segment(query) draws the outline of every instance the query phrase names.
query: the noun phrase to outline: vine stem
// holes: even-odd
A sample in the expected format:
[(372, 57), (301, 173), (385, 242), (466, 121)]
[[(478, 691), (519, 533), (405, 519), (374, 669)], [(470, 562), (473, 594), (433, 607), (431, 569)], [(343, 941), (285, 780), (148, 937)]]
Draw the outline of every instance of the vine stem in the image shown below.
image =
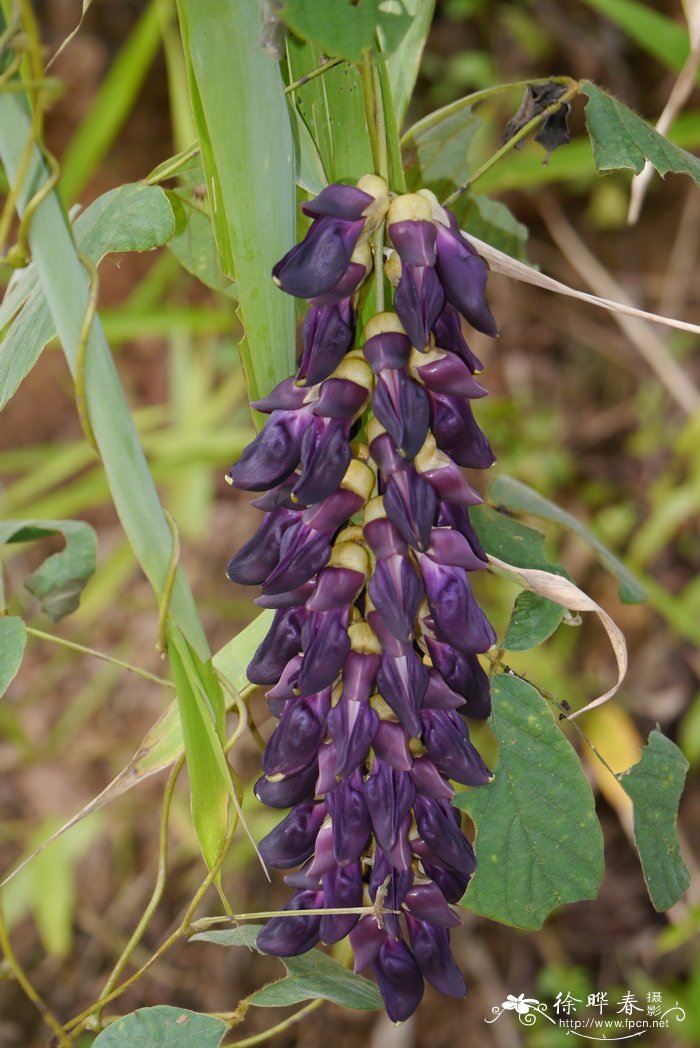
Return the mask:
[(331, 69), (346, 61), (344, 58), (335, 58), (325, 63), (286, 86), (284, 90), (285, 94), (290, 93)]
[(324, 1003), (323, 998), (318, 998), (305, 1005), (291, 1016), (265, 1031), (242, 1040), (234, 1041), (222, 1046), (222, 1048), (250, 1048), (265, 1041), (279, 1033), (286, 1031)]
[(27, 997), (41, 1015), (45, 1023), (53, 1032), (60, 1048), (70, 1048), (71, 1040), (57, 1018), (46, 1004), (27, 976), (16, 957), (7, 931), (1, 905), (0, 908), (0, 947), (4, 955), (6, 963)]
[(99, 659), (113, 664), (121, 668), (138, 675), (151, 682), (173, 689), (175, 686), (172, 682), (134, 665), (97, 650), (26, 625), (26, 633), (36, 638), (53, 643), (81, 653), (90, 655)]
[(448, 207), (466, 191), (481, 177), (541, 123), (549, 116), (569, 101), (579, 93), (580, 87), (578, 82), (565, 78), (569, 85), (568, 89), (554, 102), (530, 120), (498, 150), (474, 172), (466, 182), (459, 186), (442, 203), (444, 207)]

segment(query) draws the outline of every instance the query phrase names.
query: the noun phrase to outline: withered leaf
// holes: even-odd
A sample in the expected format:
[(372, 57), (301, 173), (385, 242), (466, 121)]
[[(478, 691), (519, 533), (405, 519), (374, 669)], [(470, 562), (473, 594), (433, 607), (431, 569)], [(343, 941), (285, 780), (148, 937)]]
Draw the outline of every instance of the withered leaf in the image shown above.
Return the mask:
[[(544, 82), (527, 86), (518, 111), (507, 123), (502, 138), (503, 143), (507, 142), (533, 119), (553, 104), (565, 93), (566, 89), (564, 85), (552, 82)], [(550, 153), (559, 146), (569, 142), (567, 118), (570, 107), (568, 103), (564, 103), (545, 119), (535, 139), (539, 143)], [(515, 148), (521, 148), (524, 143), (520, 141)]]

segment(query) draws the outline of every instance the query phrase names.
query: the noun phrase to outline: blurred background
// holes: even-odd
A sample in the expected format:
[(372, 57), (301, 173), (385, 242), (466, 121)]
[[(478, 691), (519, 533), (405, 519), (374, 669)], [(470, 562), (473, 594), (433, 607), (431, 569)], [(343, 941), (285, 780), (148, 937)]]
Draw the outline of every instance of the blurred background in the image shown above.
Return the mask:
[[(680, 817), (683, 848), (693, 876), (700, 857), (700, 654), (700, 542), (700, 364), (694, 335), (639, 324), (622, 330), (614, 314), (493, 275), (488, 294), (501, 338), (474, 342), (491, 395), (476, 410), (499, 458), (494, 471), (517, 477), (577, 516), (633, 569), (649, 593), (646, 605), (620, 605), (615, 584), (582, 542), (548, 526), (547, 549), (624, 629), (631, 668), (615, 703), (589, 715), (583, 726), (616, 771), (635, 763), (645, 736), (656, 723), (681, 746), (692, 765)], [(214, 651), (253, 619), (252, 594), (226, 581), (225, 565), (260, 517), (222, 478), (253, 433), (236, 348), (240, 335), (233, 295), (216, 292), (180, 266), (175, 250), (212, 283), (214, 245), (204, 238), (142, 255), (108, 256), (100, 270), (100, 312), (161, 497), (181, 528), (184, 562)], [(606, 873), (599, 899), (563, 908), (537, 933), (518, 932), (467, 914), (453, 941), (471, 991), (464, 1001), (448, 1001), (429, 989), (417, 1017), (397, 1030), (375, 1015), (325, 1006), (271, 1043), (316, 1048), (333, 1032), (334, 1044), (440, 1048), (454, 1043), (552, 1048), (568, 1044), (566, 1031), (483, 1021), (508, 993), (553, 1000), (555, 995), (660, 991), (687, 1010), (687, 1021), (672, 1032), (646, 1036), (645, 1045), (700, 1045), (699, 886), (666, 916), (654, 913), (630, 839), (630, 813), (612, 778), (583, 751), (606, 835)], [(583, 100), (575, 100), (570, 121), (572, 142), (550, 158), (533, 141), (489, 171), (477, 188), (505, 203), (530, 232), (526, 254), (548, 274), (578, 288), (699, 323), (700, 194), (685, 177), (653, 178), (638, 225), (627, 227), (630, 174), (596, 175), (584, 136)], [(408, 123), (455, 98), (494, 83), (551, 74), (593, 79), (652, 122), (661, 113), (687, 51), (682, 4), (671, 0), (639, 5), (626, 0), (440, 0)], [(97, 794), (124, 766), (171, 696), (160, 688), (99, 661), (32, 638), (22, 669), (0, 708), (0, 868), (6, 871)], [(64, 201), (85, 205), (108, 189), (140, 178), (195, 139), (172, 0), (96, 0), (51, 71), (65, 85), (47, 117), (47, 146), (62, 161)], [(162, 777), (142, 784), (68, 833), (11, 882), (3, 895), (16, 952), (58, 1015), (66, 1018), (93, 1000), (150, 896), (155, 875)], [(99, 531), (98, 569), (76, 611), (56, 633), (159, 673), (156, 609), (114, 513), (101, 467), (83, 439), (64, 355), (52, 344), (0, 417), (0, 511), (4, 517), (85, 518)], [(178, 945), (117, 1003), (119, 1013), (158, 1003), (222, 1012), (280, 970), (276, 961), (195, 943)], [(578, 707), (608, 688), (614, 674), (613, 654), (597, 621), (561, 628), (543, 647), (511, 659), (519, 673)], [(172, 806), (169, 877), (165, 897), (133, 959), (141, 964), (175, 925), (204, 874), (182, 775)], [(223, 867), (227, 894), (238, 912), (282, 906), (288, 893), (277, 874), (267, 886), (241, 833)], [(36, 1048), (47, 1043), (46, 1030), (14, 982), (0, 982), (0, 1044), (9, 1048)], [(483, 124), (470, 148), (472, 168), (493, 152), (520, 99), (517, 91), (479, 109)], [(259, 838), (278, 820), (249, 793), (260, 763), (256, 742), (246, 734), (232, 759), (247, 788), (247, 819)], [(20, 584), (49, 543), (5, 558), (7, 591), (32, 626), (52, 629)], [(79, 0), (35, 2), (47, 55), (53, 54), (79, 20)], [(516, 590), (493, 576), (483, 581), (480, 595), (496, 628), (504, 628)], [(692, 151), (700, 148), (700, 95), (696, 90), (673, 128), (674, 139)], [(250, 1036), (288, 1013), (252, 1009), (239, 1036)], [(250, 707), (264, 737), (271, 732), (262, 695)], [(667, 361), (679, 361), (685, 375), (680, 385), (669, 380)], [(198, 201), (201, 187), (188, 186), (187, 204)]]

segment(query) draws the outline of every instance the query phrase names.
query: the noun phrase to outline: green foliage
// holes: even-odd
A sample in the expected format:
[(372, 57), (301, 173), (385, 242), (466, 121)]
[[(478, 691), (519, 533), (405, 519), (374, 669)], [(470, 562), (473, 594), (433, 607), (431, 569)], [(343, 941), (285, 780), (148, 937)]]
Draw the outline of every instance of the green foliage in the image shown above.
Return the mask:
[(532, 592), (524, 591), (517, 598), (514, 605), (503, 642), (503, 648), (514, 651), (522, 651), (532, 649), (544, 641), (556, 630), (564, 616), (564, 609), (546, 598)]
[(236, 290), (231, 278), (224, 273), (213, 233), (211, 214), (205, 207), (206, 187), (203, 170), (200, 161), (196, 158), (185, 169), (178, 172), (178, 189), (166, 191), (175, 219), (174, 235), (168, 240), (168, 247), (186, 270), (211, 289), (236, 299)]
[(9, 685), (16, 675), (20, 667), (26, 643), (26, 632), (23, 620), (15, 616), (0, 617), (0, 697), (4, 695)]
[[(571, 514), (557, 506), (521, 482), (505, 475), (500, 475), (490, 485), (489, 494), (495, 504), (508, 511), (529, 514), (558, 523), (576, 534), (590, 545), (595, 551), (601, 563), (618, 581), (620, 599), (627, 603), (637, 603), (645, 599), (645, 591), (621, 561), (610, 551), (583, 525)], [(537, 566), (532, 564), (520, 566)]]
[(451, 206), (464, 230), (511, 256), (526, 264), (530, 264), (526, 248), (529, 232), (526, 226), (517, 220), (506, 205), (483, 194), (465, 193)]
[[(102, 195), (77, 218), (73, 232), (77, 249), (96, 265), (109, 253), (150, 250), (165, 243), (172, 237), (175, 227), (172, 210), (161, 188), (139, 184), (127, 184)], [(16, 316), (0, 341), (0, 410), (15, 393), (19, 385), (36, 363), (44, 347), (56, 335), (56, 324), (52, 317), (45, 291), (40, 282), (36, 267), (31, 265), (18, 273), (9, 307), (5, 301), (0, 316), (0, 327)]]
[(620, 784), (633, 802), (635, 843), (641, 860), (645, 881), (654, 907), (659, 911), (667, 910), (683, 896), (690, 883), (690, 874), (681, 854), (676, 831), (677, 813), (688, 764), (686, 759), (676, 745), (656, 728), (651, 732), (639, 762), (619, 777)]
[(235, 7), (226, 0), (179, 0), (178, 9), (188, 63), (191, 102), (197, 129), (216, 238), (225, 274), (236, 279), (240, 315), (245, 334), (239, 347), (251, 399), (262, 396), (293, 370), (295, 347), (294, 306), (292, 299), (277, 290), (269, 277), (272, 267), (296, 241), (294, 149), (288, 109), (279, 68), (258, 48), (259, 10), (256, 0), (237, 0)]
[(40, 602), (43, 611), (56, 621), (75, 610), (79, 604), (82, 591), (95, 570), (97, 541), (93, 528), (85, 522), (77, 521), (26, 520), (0, 522), (0, 545), (30, 542), (58, 533), (64, 536), (66, 544), (64, 550), (48, 557), (41, 566), (26, 579), (24, 585)]
[(446, 108), (441, 118), (439, 112), (433, 114), (413, 127), (406, 137), (410, 145), (407, 167), (407, 175), (411, 186), (416, 188), (425, 187), (432, 189), (440, 200), (468, 179), (471, 167), (468, 161), (468, 151), (476, 134), (483, 124), (471, 106), (452, 106)]
[(346, 0), (331, 0), (323, 7), (323, 17), (319, 18), (318, 0), (286, 0), (281, 14), (289, 27), (296, 35), (320, 47), (333, 57), (337, 56), (359, 63), (365, 51), (374, 47), (377, 31), (379, 31), (385, 52), (389, 53), (397, 48), (411, 24), (411, 15), (404, 6), (402, 0), (390, 7), (377, 0), (367, 0), (354, 4)]
[(418, 75), (423, 51), (432, 20), (435, 0), (404, 0), (404, 6), (411, 18), (410, 25), (398, 46), (387, 58), (387, 67), (398, 126), (403, 123)]
[(596, 897), (603, 871), (602, 833), (596, 818), (593, 797), (574, 750), (565, 739), (537, 691), (519, 677), (498, 674), (493, 680), (493, 710), (490, 723), (499, 744), (499, 759), (490, 784), (457, 795), (454, 802), (469, 813), (476, 826), (477, 869), (462, 904), (480, 915), (522, 928), (539, 928), (549, 913), (561, 904)]
[(669, 172), (689, 175), (696, 183), (700, 185), (700, 160), (672, 143), (621, 102), (589, 81), (584, 81), (580, 89), (589, 98), (585, 110), (586, 121), (592, 144), (594, 157), (597, 169), (602, 172), (623, 168), (630, 168), (639, 174), (648, 160), (662, 176)]
[[(301, 956), (281, 958), (288, 975), (268, 985), (250, 995), (246, 1000), (248, 1004), (260, 1007), (282, 1007), (317, 998), (322, 998), (352, 1009), (361, 1010), (378, 1010), (383, 1008), (382, 999), (374, 983), (363, 977), (354, 974), (320, 951), (315, 949)], [(262, 926), (246, 924), (233, 929), (208, 931), (194, 935), (191, 941), (199, 940), (226, 946), (244, 946), (254, 950), (257, 935)]]
[[(548, 560), (544, 553), (544, 534), (489, 506), (479, 506), (470, 510), (470, 517), (479, 539), (487, 553), (516, 567), (531, 568), (554, 573), (571, 578), (563, 567)], [(494, 485), (490, 487), (492, 494)]]
[(689, 44), (687, 31), (679, 24), (650, 5), (632, 0), (584, 0), (588, 5), (603, 14), (617, 25), (636, 43), (668, 68), (680, 70), (689, 53)]
[(94, 1048), (219, 1048), (228, 1028), (225, 1022), (215, 1017), (187, 1010), (163, 1005), (149, 1008), (142, 1008), (113, 1022), (95, 1039)]

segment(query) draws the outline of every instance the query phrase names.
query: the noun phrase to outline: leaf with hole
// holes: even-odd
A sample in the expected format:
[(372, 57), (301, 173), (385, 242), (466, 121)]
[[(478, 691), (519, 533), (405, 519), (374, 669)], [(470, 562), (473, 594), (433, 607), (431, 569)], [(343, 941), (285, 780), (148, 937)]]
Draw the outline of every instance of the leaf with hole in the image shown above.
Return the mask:
[(213, 1016), (163, 1005), (142, 1009), (118, 1018), (99, 1034), (92, 1048), (219, 1048), (228, 1029), (227, 1023)]
[(666, 911), (683, 896), (690, 884), (690, 875), (680, 850), (676, 825), (678, 808), (689, 763), (676, 745), (656, 728), (651, 732), (639, 762), (618, 777), (618, 781), (633, 802), (634, 836), (650, 898), (657, 911)]
[(603, 872), (603, 840), (591, 789), (581, 769), (576, 753), (559, 729), (544, 701), (533, 687), (518, 677), (500, 674), (493, 678), (491, 727), (499, 743), (499, 756), (492, 782), (457, 795), (454, 802), (471, 816), (476, 826), (477, 869), (462, 904), (476, 913), (515, 927), (538, 929), (551, 911), (564, 903), (596, 898)]
[(42, 609), (55, 621), (75, 610), (79, 604), (82, 591), (95, 570), (96, 556), (96, 536), (92, 527), (83, 521), (27, 520), (0, 522), (0, 545), (30, 542), (59, 533), (63, 534), (65, 541), (65, 549), (48, 557), (39, 568), (26, 579), (24, 585), (40, 601)]
[[(256, 991), (246, 998), (247, 1003), (260, 1007), (282, 1007), (313, 999), (321, 998), (355, 1010), (379, 1010), (384, 1007), (380, 994), (374, 983), (349, 971), (321, 951), (314, 949), (301, 956), (280, 958), (287, 971), (287, 976)], [(244, 946), (254, 949), (257, 935), (262, 926), (246, 924), (233, 929), (222, 929), (195, 934), (190, 941), (203, 941), (225, 946)]]

